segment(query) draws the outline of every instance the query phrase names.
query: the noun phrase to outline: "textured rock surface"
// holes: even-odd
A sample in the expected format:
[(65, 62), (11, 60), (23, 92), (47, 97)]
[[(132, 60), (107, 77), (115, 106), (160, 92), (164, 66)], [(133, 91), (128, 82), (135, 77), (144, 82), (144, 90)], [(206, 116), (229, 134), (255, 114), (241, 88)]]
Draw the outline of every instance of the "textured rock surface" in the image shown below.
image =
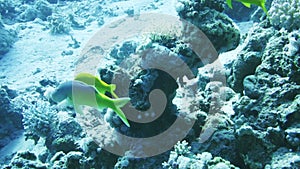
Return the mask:
[[(297, 158), (297, 153), (299, 150), (299, 138), (298, 129), (299, 117), (296, 112), (298, 111), (297, 105), (299, 105), (299, 79), (294, 76), (298, 76), (299, 67), (297, 67), (299, 54), (298, 42), (295, 33), (298, 31), (277, 30), (271, 27), (265, 27), (263, 22), (253, 27), (254, 32), (248, 35), (248, 40), (245, 41), (246, 45), (243, 51), (239, 54), (239, 58), (233, 63), (232, 74), (229, 78), (229, 83), (233, 89), (243, 95), (240, 100), (233, 104), (234, 110), (237, 114), (233, 120), (235, 125), (238, 150), (243, 159), (243, 162), (248, 168), (279, 167), (276, 160), (279, 160), (276, 152), (286, 148), (290, 148), (291, 152), (286, 154), (294, 157), (290, 158)], [(296, 162), (290, 165), (297, 165)], [(281, 154), (285, 156), (285, 152)]]
[(216, 49), (219, 53), (228, 51), (237, 47), (239, 43), (240, 39), (240, 35), (239, 31), (231, 19), (226, 15), (222, 13), (224, 10), (224, 1), (214, 1), (206, 0), (202, 1), (192, 0), (191, 1), (185, 0), (179, 0), (176, 6), (176, 10), (181, 18), (193, 24), (201, 30), (210, 40)]
[(261, 26), (257, 25), (252, 28), (248, 34), (248, 36), (245, 41), (246, 45), (242, 51), (238, 54), (236, 62), (235, 60), (234, 62), (231, 70), (232, 72), (228, 80), (229, 85), (237, 92), (242, 92), (243, 90), (243, 84), (244, 78), (248, 75), (254, 74), (255, 71), (257, 66), (260, 65), (262, 56), (266, 46), (269, 41), (269, 40), (274, 32), (274, 28), (262, 28)]
[(2, 56), (7, 53), (12, 46), (16, 40), (17, 39), (16, 34), (16, 32), (14, 31), (5, 29), (3, 26), (0, 26), (0, 60)]
[(273, 156), (271, 164), (266, 165), (265, 169), (266, 168), (268, 169), (277, 168), (299, 168), (300, 161), (300, 157), (299, 152), (290, 152), (288, 149), (284, 148), (279, 148), (275, 153), (274, 151)]
[(11, 161), (10, 164), (3, 167), (4, 169), (17, 168), (32, 168), (47, 169), (48, 167), (47, 165), (42, 163), (39, 161), (34, 153), (28, 151), (24, 151), (22, 152), (18, 152)]
[(212, 168), (233, 169), (238, 168), (231, 164), (230, 163), (230, 162), (223, 159), (219, 157), (214, 157), (214, 159), (212, 154), (208, 152), (206, 152), (195, 154), (191, 151), (191, 146), (188, 146), (188, 143), (185, 141), (181, 141), (183, 142), (179, 142), (174, 146), (174, 150), (170, 152), (170, 155), (168, 161), (162, 164), (164, 168), (171, 169), (175, 168), (186, 169), (199, 169)]
[(38, 18), (42, 20), (46, 20), (47, 17), (51, 15), (52, 15), (52, 8), (50, 4), (45, 0), (36, 0), (33, 5), (24, 5), (22, 11), (17, 18), (19, 20), (25, 22), (32, 21), (37, 18)]
[(28, 108), (23, 112), (24, 120), (23, 118), (23, 123), (25, 130), (25, 135), (28, 139), (32, 139), (36, 142), (38, 141), (40, 137), (46, 138), (50, 133), (51, 129), (55, 126), (55, 121), (57, 121), (56, 111), (53, 109), (49, 109), (50, 107), (51, 106), (43, 101), (39, 101), (33, 100), (31, 101), (32, 105), (30, 105), (30, 101), (28, 99), (28, 103), (26, 100), (24, 103)]
[(54, 153), (60, 151), (67, 153), (73, 150), (77, 150), (76, 141), (82, 138), (82, 128), (68, 112), (58, 111), (53, 107), (46, 101), (37, 99), (40, 97), (30, 98), (29, 96), (28, 100), (24, 100), (23, 105), (27, 107), (24, 112), (24, 118), (23, 122), (25, 130), (26, 139), (33, 139), (37, 143), (40, 138), (45, 139), (45, 145), (48, 149), (50, 153)]
[(57, 15), (52, 15), (47, 18), (48, 23), (49, 21), (48, 27), (50, 31), (50, 33), (55, 34), (68, 34), (71, 30), (71, 23), (68, 18), (68, 17), (61, 14), (55, 14)]
[(21, 113), (21, 109), (15, 107), (13, 100), (17, 95), (16, 91), (10, 89), (6, 86), (1, 86), (0, 89), (0, 137), (1, 135), (0, 144), (0, 148), (4, 147), (6, 145), (13, 139), (18, 136), (17, 132), (23, 129), (22, 121), (23, 117)]
[(14, 2), (16, 1), (10, 0), (1, 0), (0, 3), (0, 11), (1, 17), (5, 23), (13, 23), (12, 19), (13, 20), (17, 15), (17, 13), (16, 9), (15, 9), (18, 3)]

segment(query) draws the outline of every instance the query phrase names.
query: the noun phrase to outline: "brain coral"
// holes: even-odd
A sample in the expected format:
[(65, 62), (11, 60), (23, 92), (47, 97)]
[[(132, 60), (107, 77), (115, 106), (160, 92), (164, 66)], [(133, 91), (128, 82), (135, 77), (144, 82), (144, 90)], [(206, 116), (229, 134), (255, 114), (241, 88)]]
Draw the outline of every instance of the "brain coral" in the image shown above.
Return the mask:
[(272, 25), (279, 28), (284, 28), (287, 30), (292, 30), (299, 29), (300, 27), (300, 0), (273, 0), (271, 7), (269, 11), (270, 19)]

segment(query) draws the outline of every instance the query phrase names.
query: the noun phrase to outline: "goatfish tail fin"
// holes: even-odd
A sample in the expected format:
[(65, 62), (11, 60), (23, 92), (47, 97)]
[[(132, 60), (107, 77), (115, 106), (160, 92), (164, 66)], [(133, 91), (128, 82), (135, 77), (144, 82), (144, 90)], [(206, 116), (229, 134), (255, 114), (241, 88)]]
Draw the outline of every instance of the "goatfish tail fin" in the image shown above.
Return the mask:
[(268, 17), (268, 12), (265, 6), (265, 2), (267, 2), (265, 0), (261, 2), (261, 5), (260, 5), (263, 10), (266, 14)]
[(251, 7), (251, 4), (250, 3), (242, 2), (243, 5), (249, 8)]
[(232, 9), (233, 8), (232, 5), (232, 0), (226, 0), (228, 6)]
[(115, 94), (114, 90), (115, 92), (116, 86), (115, 84), (110, 84), (110, 86), (111, 92), (110, 90), (111, 95), (115, 98), (120, 98)]
[(122, 107), (127, 104), (130, 100), (130, 98), (128, 97), (122, 97), (124, 98), (113, 99), (114, 105), (117, 107)]
[(130, 127), (130, 125), (127, 119), (126, 118), (126, 117), (122, 110), (118, 107), (116, 107), (116, 110), (114, 110), (124, 123), (127, 127)]
[(126, 125), (126, 126), (130, 127), (130, 125), (125, 115), (121, 109), (120, 108), (127, 104), (130, 100), (130, 98), (126, 97), (124, 98), (113, 99), (114, 105), (115, 105), (115, 109), (114, 110), (121, 119)]

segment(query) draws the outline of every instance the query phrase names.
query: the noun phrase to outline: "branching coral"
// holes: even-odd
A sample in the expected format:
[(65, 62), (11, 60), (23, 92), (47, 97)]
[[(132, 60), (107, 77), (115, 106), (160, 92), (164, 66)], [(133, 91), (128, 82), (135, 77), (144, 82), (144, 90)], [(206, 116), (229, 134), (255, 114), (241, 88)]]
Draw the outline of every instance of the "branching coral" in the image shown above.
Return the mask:
[(298, 0), (273, 0), (271, 7), (269, 11), (270, 20), (272, 25), (279, 28), (284, 28), (288, 30), (295, 30), (300, 28), (300, 23), (299, 25), (300, 19), (300, 1)]
[(171, 151), (170, 156), (168, 162), (164, 162), (163, 164), (163, 168), (171, 169), (176, 168), (185, 169), (189, 168), (190, 169), (195, 169), (214, 168), (230, 168), (234, 169), (237, 168), (228, 161), (225, 160), (220, 157), (217, 157), (213, 158), (211, 154), (207, 152), (204, 152), (200, 154), (194, 154), (191, 150), (191, 146), (188, 146), (188, 144), (185, 140), (181, 142), (178, 142), (174, 147), (174, 151)]
[[(50, 106), (48, 102), (40, 101), (38, 100), (33, 102), (33, 104), (26, 104), (29, 105), (28, 109), (25, 109), (23, 113), (24, 119), (23, 118), (23, 123), (25, 130), (26, 139), (33, 139), (36, 143), (40, 137), (47, 137), (50, 133), (50, 131), (53, 126), (55, 121), (57, 121), (56, 112), (57, 114), (56, 110), (50, 108)], [(28, 99), (25, 103), (30, 101)]]

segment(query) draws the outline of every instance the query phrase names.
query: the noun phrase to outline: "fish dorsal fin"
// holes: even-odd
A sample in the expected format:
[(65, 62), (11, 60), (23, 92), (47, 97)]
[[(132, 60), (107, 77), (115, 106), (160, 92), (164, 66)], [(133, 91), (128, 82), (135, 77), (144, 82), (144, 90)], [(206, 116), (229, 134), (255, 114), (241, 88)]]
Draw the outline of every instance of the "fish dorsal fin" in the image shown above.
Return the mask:
[(251, 7), (251, 4), (249, 4), (251, 3), (241, 2), (243, 5), (249, 8)]
[(265, 6), (265, 2), (264, 4), (265, 0), (262, 4), (261, 2), (261, 7), (268, 17), (268, 12)]
[(232, 9), (232, 0), (226, 0), (228, 6)]
[(118, 98), (118, 97), (114, 92), (115, 88), (116, 90), (116, 85), (114, 84), (108, 84), (100, 79), (100, 78), (94, 75), (87, 73), (81, 72), (83, 73), (80, 73), (73, 79), (76, 80), (83, 82), (96, 88), (99, 93), (104, 94), (106, 93), (104, 92), (109, 92), (111, 93), (113, 97)]

